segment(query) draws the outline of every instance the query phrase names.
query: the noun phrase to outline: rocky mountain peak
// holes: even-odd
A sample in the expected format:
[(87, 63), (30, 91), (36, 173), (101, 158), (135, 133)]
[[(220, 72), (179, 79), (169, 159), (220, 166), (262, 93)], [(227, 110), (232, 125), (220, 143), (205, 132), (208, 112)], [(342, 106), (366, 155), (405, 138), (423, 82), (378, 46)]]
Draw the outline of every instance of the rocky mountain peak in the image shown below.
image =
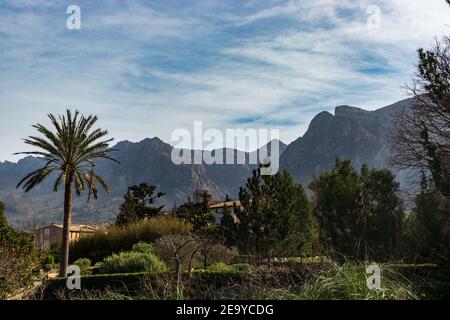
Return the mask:
[(360, 108), (350, 106), (346, 105), (340, 105), (342, 106), (337, 106), (335, 109), (335, 116), (338, 117), (351, 117), (366, 116), (371, 112)]

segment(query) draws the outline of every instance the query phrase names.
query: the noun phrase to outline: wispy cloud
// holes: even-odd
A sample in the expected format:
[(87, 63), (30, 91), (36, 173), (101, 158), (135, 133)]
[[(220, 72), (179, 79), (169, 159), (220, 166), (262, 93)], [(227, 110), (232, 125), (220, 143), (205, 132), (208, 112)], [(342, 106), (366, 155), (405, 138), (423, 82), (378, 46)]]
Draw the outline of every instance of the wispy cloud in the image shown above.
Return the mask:
[[(417, 46), (429, 46), (435, 37), (448, 33), (450, 10), (443, 0), (341, 1), (285, 1), (281, 0), (259, 1), (177, 1), (132, 1), (116, 0), (104, 2), (76, 1), (82, 11), (82, 29), (69, 31), (65, 27), (67, 1), (8, 1), (0, 3), (0, 129), (0, 159), (14, 159), (10, 154), (23, 148), (20, 138), (32, 133), (30, 124), (44, 120), (47, 112), (61, 113), (66, 107), (75, 107), (83, 112), (99, 114), (103, 126), (119, 139), (137, 140), (150, 136), (158, 136), (169, 142), (171, 131), (181, 127), (191, 129), (194, 120), (202, 120), (206, 127), (248, 127), (281, 128), (281, 139), (288, 142), (301, 135), (312, 117), (321, 110), (333, 110), (335, 105), (348, 104), (371, 109), (386, 105), (404, 97), (401, 88), (413, 72)], [(366, 25), (368, 5), (379, 5), (382, 14), (381, 30), (369, 30)]]

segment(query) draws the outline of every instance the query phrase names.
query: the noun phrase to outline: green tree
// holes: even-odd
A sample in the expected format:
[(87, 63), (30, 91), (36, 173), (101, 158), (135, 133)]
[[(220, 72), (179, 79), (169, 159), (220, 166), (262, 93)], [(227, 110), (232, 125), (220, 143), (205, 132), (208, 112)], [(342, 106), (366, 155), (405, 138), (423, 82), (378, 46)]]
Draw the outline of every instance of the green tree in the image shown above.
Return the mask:
[(334, 253), (353, 256), (360, 251), (361, 244), (360, 209), (360, 197), (362, 193), (362, 188), (358, 173), (352, 166), (350, 161), (344, 161), (337, 158), (334, 168), (329, 172), (324, 172), (310, 183), (309, 187), (313, 194), (313, 200), (314, 212), (320, 226), (320, 240), (324, 249), (334, 255)]
[(136, 213), (137, 201), (133, 198), (132, 193), (129, 189), (124, 197), (124, 201), (121, 205), (119, 209), (119, 213), (116, 218), (116, 225), (120, 226), (124, 226), (134, 222), (138, 220), (138, 217)]
[(267, 175), (261, 175), (261, 169), (256, 169), (247, 181), (245, 187), (241, 188), (239, 194), (240, 206), (235, 208), (235, 214), (238, 221), (235, 225), (236, 243), (240, 251), (260, 257), (265, 256), (269, 263), (274, 256), (279, 255), (283, 256), (309, 254), (313, 246), (315, 233), (315, 222), (311, 212), (311, 207), (303, 187), (295, 183), (293, 179), (287, 172), (279, 173), (271, 176)]
[(51, 114), (48, 115), (54, 128), (54, 132), (39, 123), (33, 126), (44, 137), (31, 136), (23, 141), (27, 144), (38, 149), (37, 151), (22, 152), (17, 154), (23, 154), (39, 156), (46, 162), (43, 167), (32, 172), (26, 176), (18, 183), (17, 187), (22, 186), (26, 193), (54, 173), (58, 173), (53, 190), (57, 192), (61, 183), (64, 183), (64, 214), (63, 221), (62, 256), (60, 260), (60, 276), (66, 277), (69, 258), (69, 230), (71, 222), (72, 200), (73, 188), (78, 196), (87, 189), (88, 193), (88, 202), (92, 195), (96, 199), (98, 195), (97, 183), (101, 185), (104, 190), (108, 192), (109, 188), (103, 178), (94, 171), (96, 159), (107, 159), (118, 162), (107, 155), (114, 150), (109, 148), (109, 144), (114, 139), (101, 140), (109, 133), (105, 130), (92, 129), (97, 120), (96, 116), (80, 116), (77, 110), (74, 114), (68, 109), (65, 116), (61, 114), (58, 118)]
[[(230, 207), (225, 207), (223, 210), (219, 227), (218, 225), (220, 235), (223, 240), (224, 245), (229, 248), (235, 245), (238, 239), (237, 235), (238, 233), (238, 225), (234, 215)], [(234, 207), (234, 212), (236, 209)]]
[(190, 201), (178, 207), (176, 211), (176, 215), (180, 218), (184, 219), (192, 225), (194, 233), (200, 233), (206, 229), (216, 227), (215, 222), (215, 214), (209, 207), (208, 202), (206, 194), (201, 203), (195, 203)]
[(320, 239), (324, 248), (338, 259), (344, 258), (386, 260), (396, 257), (399, 243), (401, 228), (404, 218), (402, 202), (398, 195), (399, 186), (391, 172), (385, 169), (370, 169), (366, 166), (362, 167), (360, 175), (352, 166), (351, 162), (337, 159), (334, 168), (329, 172), (324, 172), (309, 185), (313, 195), (313, 201), (314, 211), (320, 225)]
[(124, 201), (120, 207), (120, 211), (116, 219), (116, 224), (120, 226), (126, 225), (135, 221), (158, 216), (162, 214), (164, 206), (154, 206), (157, 200), (166, 194), (162, 192), (155, 193), (156, 187), (145, 183), (140, 184), (129, 187), (127, 193), (124, 197)]
[(363, 222), (364, 255), (366, 260), (370, 258), (385, 260), (392, 258), (397, 258), (401, 234), (402, 227), (404, 219), (403, 203), (399, 196), (399, 183), (395, 181), (395, 177), (389, 170), (383, 169), (369, 169), (365, 164), (361, 170), (361, 181), (363, 189), (363, 195), (361, 199), (362, 213), (364, 217)]
[(403, 234), (403, 254), (405, 258), (415, 262), (431, 262), (445, 265), (448, 264), (450, 253), (450, 218), (448, 214), (450, 210), (450, 202), (439, 194), (432, 186), (431, 188), (426, 184), (422, 184), (422, 189), (420, 193), (416, 195), (415, 202), (415, 207), (411, 213), (407, 216)]

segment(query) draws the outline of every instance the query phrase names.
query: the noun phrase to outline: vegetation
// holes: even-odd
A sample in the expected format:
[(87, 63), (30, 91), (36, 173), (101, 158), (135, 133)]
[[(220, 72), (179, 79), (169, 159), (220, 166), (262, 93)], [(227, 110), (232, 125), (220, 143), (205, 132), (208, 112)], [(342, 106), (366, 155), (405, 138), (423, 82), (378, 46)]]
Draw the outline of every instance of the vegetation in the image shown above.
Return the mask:
[(350, 161), (342, 161), (337, 159), (334, 168), (329, 172), (324, 172), (310, 184), (310, 188), (313, 193), (314, 212), (320, 224), (321, 241), (322, 247), (336, 258), (345, 257), (350, 257), (361, 260), (373, 260), (382, 261), (397, 258), (400, 239), (401, 228), (404, 217), (401, 200), (398, 195), (399, 186), (391, 172), (385, 169), (370, 169), (363, 165), (360, 174), (353, 168)]
[(91, 273), (91, 263), (90, 259), (86, 258), (80, 258), (73, 262), (73, 265), (75, 265), (79, 267), (82, 275), (86, 275)]
[(189, 278), (186, 273), (182, 284), (178, 286), (176, 276), (171, 273), (134, 273), (88, 276), (82, 277), (83, 291), (64, 290), (65, 286), (64, 278), (50, 281), (44, 291), (44, 297), (48, 299), (164, 299), (270, 299), (280, 300), (339, 299), (352, 300), (359, 299), (370, 300), (419, 299), (448, 298), (450, 292), (447, 286), (441, 284), (438, 278), (423, 278), (423, 273), (434, 274), (439, 273), (435, 266), (423, 266), (411, 268), (386, 265), (382, 265), (382, 280), (380, 289), (372, 290), (367, 289), (365, 267), (361, 264), (345, 263), (341, 265), (328, 263), (306, 268), (269, 270), (263, 267), (251, 267), (241, 271), (233, 269), (226, 265), (220, 265), (212, 267), (208, 270), (198, 270), (193, 272)]
[(418, 67), (409, 90), (414, 99), (411, 110), (398, 113), (395, 120), (396, 128), (394, 137), (393, 162), (399, 167), (409, 169), (421, 177), (421, 192), (416, 196), (414, 212), (407, 219), (406, 225), (404, 249), (408, 254), (408, 258), (413, 260), (437, 262), (441, 264), (448, 264), (450, 249), (450, 139), (449, 131), (450, 119), (450, 37), (446, 37), (441, 41), (437, 41), (434, 47), (430, 50), (418, 49), (419, 62)]
[(449, 214), (450, 202), (432, 190), (428, 189), (424, 184), (422, 190), (415, 198), (415, 208), (407, 218), (405, 222), (403, 238), (403, 246), (404, 258), (410, 261), (418, 263), (425, 262), (435, 262), (444, 265), (448, 264), (450, 256), (450, 216)]
[(129, 187), (127, 193), (124, 197), (124, 201), (120, 208), (120, 212), (116, 219), (116, 223), (118, 226), (122, 226), (141, 220), (158, 216), (162, 214), (163, 206), (155, 207), (153, 206), (157, 199), (161, 198), (165, 194), (159, 191), (156, 195), (152, 195), (157, 187), (142, 182), (141, 184)]
[(82, 191), (89, 190), (88, 202), (92, 194), (96, 199), (98, 195), (97, 183), (101, 185), (105, 191), (109, 191), (107, 184), (94, 170), (96, 159), (107, 159), (115, 161), (107, 155), (113, 149), (108, 149), (110, 143), (114, 139), (101, 140), (109, 133), (105, 130), (97, 129), (91, 130), (97, 120), (96, 116), (79, 116), (78, 110), (74, 114), (68, 109), (65, 116), (61, 114), (58, 118), (51, 114), (47, 115), (54, 126), (55, 133), (40, 123), (33, 126), (43, 137), (31, 136), (24, 140), (26, 144), (35, 147), (37, 151), (22, 152), (17, 154), (38, 155), (46, 162), (43, 167), (32, 172), (26, 176), (18, 183), (17, 187), (23, 186), (24, 191), (28, 192), (54, 173), (59, 173), (54, 184), (54, 192), (58, 191), (59, 185), (63, 182), (65, 188), (62, 251), (62, 256), (60, 260), (60, 276), (66, 277), (69, 259), (69, 240), (72, 204), (72, 187), (79, 196)]
[(437, 41), (433, 49), (427, 51), (422, 48), (418, 49), (419, 61), (418, 69), (413, 79), (413, 83), (409, 88), (411, 95), (415, 98), (410, 111), (406, 110), (397, 114), (395, 137), (395, 148), (393, 152), (394, 163), (403, 168), (411, 168), (430, 176), (433, 186), (445, 197), (450, 197), (450, 136), (448, 130), (450, 126), (450, 37), (445, 37), (443, 41)]
[(35, 250), (33, 238), (29, 235), (24, 233), (14, 231), (7, 223), (4, 213), (4, 205), (0, 201), (0, 300), (4, 299), (16, 293), (21, 289), (30, 285), (34, 278), (34, 272), (41, 266), (42, 260), (40, 253)]
[(100, 266), (100, 272), (103, 274), (124, 273), (143, 272), (162, 272), (166, 270), (166, 266), (156, 255), (152, 246), (141, 242), (133, 246), (132, 250), (128, 252), (122, 252), (118, 254), (114, 254), (106, 258)]
[(202, 202), (196, 203), (189, 201), (176, 209), (176, 215), (180, 218), (185, 220), (193, 226), (193, 231), (196, 233), (201, 233), (206, 229), (215, 226), (215, 214), (209, 209), (208, 202), (206, 194)]
[(116, 226), (111, 226), (106, 230), (97, 232), (93, 235), (88, 237), (84, 237), (71, 245), (71, 258), (73, 261), (79, 258), (88, 258), (94, 263), (99, 262), (110, 255), (124, 251), (130, 251), (135, 243), (142, 242), (153, 243), (158, 239), (166, 235), (188, 235), (192, 228), (189, 224), (177, 218), (161, 216), (138, 222), (132, 223), (122, 227)]
[(234, 208), (234, 213), (239, 223), (230, 218), (229, 213), (225, 213), (224, 218), (226, 243), (236, 245), (241, 253), (267, 257), (266, 258), (269, 263), (276, 255), (282, 256), (311, 254), (317, 244), (317, 232), (315, 220), (312, 215), (310, 202), (302, 186), (295, 183), (292, 177), (286, 172), (270, 176), (261, 174), (261, 169), (256, 169), (248, 180), (245, 187), (240, 189), (239, 196), (241, 207)]
[[(239, 192), (239, 202), (232, 208), (224, 208), (219, 226), (205, 196), (200, 204), (189, 201), (175, 210), (176, 217), (162, 216), (162, 208), (156, 203), (165, 193), (155, 191), (155, 186), (144, 183), (129, 187), (114, 226), (79, 240), (71, 246), (71, 259), (82, 271), (83, 291), (66, 291), (64, 278), (47, 281), (43, 298), (74, 299), (333, 299), (393, 300), (450, 298), (450, 272), (448, 266), (450, 258), (450, 138), (450, 38), (446, 37), (430, 51), (420, 49), (418, 70), (410, 90), (414, 97), (413, 109), (397, 114), (393, 162), (418, 174), (422, 178), (412, 211), (406, 214), (399, 193), (399, 186), (392, 171), (364, 166), (360, 170), (354, 168), (350, 160), (336, 159), (334, 167), (314, 178), (309, 185), (310, 195), (286, 171), (270, 176), (260, 174), (262, 167), (255, 169)], [(47, 162), (45, 166), (29, 174), (19, 184), (28, 192), (53, 172), (60, 171), (54, 189), (61, 183), (65, 183), (64, 233), (60, 274), (65, 277), (69, 252), (67, 235), (71, 217), (72, 186), (78, 194), (86, 189), (97, 198), (96, 182), (108, 189), (105, 182), (93, 171), (97, 158), (110, 159), (108, 145), (111, 140), (99, 141), (108, 133), (99, 129), (91, 131), (97, 117), (81, 117), (68, 111), (66, 116), (49, 116), (56, 130), (56, 134), (39, 124), (34, 127), (46, 138), (31, 137), (24, 142), (42, 150), (26, 153), (42, 156)], [(5, 298), (29, 284), (38, 266), (51, 270), (56, 262), (50, 251), (43, 262), (33, 248), (33, 239), (28, 235), (16, 232), (8, 226), (0, 202), (0, 298)], [(381, 273), (380, 288), (369, 288), (367, 266), (373, 261), (378, 263)], [(99, 274), (90, 274), (94, 268)]]
[(419, 299), (414, 285), (408, 279), (394, 269), (388, 266), (382, 266), (383, 273), (382, 276), (381, 289), (369, 289), (367, 283), (367, 276), (364, 265), (356, 265), (349, 263), (344, 263), (343, 265), (333, 264), (328, 268), (320, 271), (303, 285), (298, 297), (299, 299), (314, 300), (404, 300)]

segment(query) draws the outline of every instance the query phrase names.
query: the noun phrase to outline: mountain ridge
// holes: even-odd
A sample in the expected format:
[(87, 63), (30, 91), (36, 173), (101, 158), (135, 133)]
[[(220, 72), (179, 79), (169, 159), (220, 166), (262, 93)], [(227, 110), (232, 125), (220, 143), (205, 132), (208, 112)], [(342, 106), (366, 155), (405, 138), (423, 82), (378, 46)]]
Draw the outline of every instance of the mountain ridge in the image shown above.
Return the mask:
[[(101, 192), (99, 200), (86, 203), (86, 197), (74, 197), (73, 223), (100, 223), (113, 221), (128, 186), (144, 182), (156, 185), (158, 191), (166, 192), (165, 200), (167, 211), (175, 204), (181, 204), (197, 189), (208, 189), (215, 198), (236, 197), (239, 190), (256, 166), (247, 163), (223, 165), (213, 164), (176, 165), (171, 160), (172, 146), (156, 136), (136, 142), (125, 140), (117, 142), (112, 148), (120, 149), (113, 155), (121, 164), (112, 163), (105, 160), (98, 161), (96, 165), (98, 173), (103, 176), (110, 186), (112, 192), (108, 194)], [(280, 170), (286, 170), (299, 182), (306, 184), (311, 178), (332, 167), (336, 157), (351, 159), (357, 169), (365, 162), (372, 167), (385, 167), (390, 154), (389, 135), (392, 130), (392, 113), (408, 107), (411, 103), (411, 99), (406, 99), (382, 108), (370, 111), (346, 105), (336, 106), (334, 114), (324, 111), (317, 114), (311, 121), (304, 135), (286, 145), (280, 141)], [(26, 174), (40, 165), (42, 160), (31, 157), (26, 157), (15, 162), (0, 162), (0, 200), (6, 204), (6, 216), (12, 225), (21, 228), (28, 228), (52, 222), (60, 222), (62, 218), (62, 194), (55, 195), (52, 191), (52, 178), (46, 181), (28, 194), (24, 194), (21, 190), (15, 188), (18, 181)], [(247, 161), (252, 153), (234, 150), (235, 159), (241, 152)], [(212, 153), (225, 152), (226, 148), (215, 149)], [(183, 149), (189, 152), (199, 152), (193, 150)]]

